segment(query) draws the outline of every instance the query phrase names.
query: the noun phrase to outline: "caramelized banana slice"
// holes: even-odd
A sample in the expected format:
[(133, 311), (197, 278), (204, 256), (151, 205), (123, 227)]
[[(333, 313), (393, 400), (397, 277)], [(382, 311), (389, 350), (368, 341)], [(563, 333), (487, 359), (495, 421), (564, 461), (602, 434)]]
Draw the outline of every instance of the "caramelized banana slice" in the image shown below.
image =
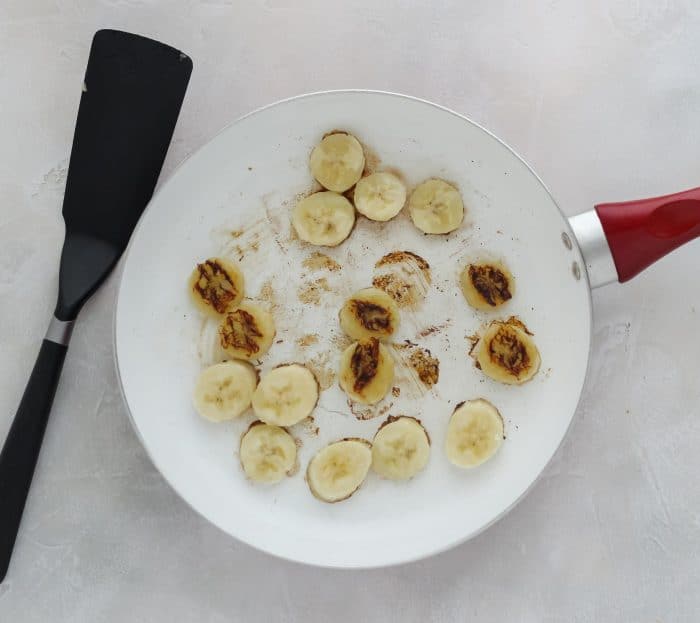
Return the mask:
[(269, 350), (276, 332), (274, 323), (271, 314), (259, 306), (249, 301), (243, 301), (240, 305), (228, 312), (223, 318), (219, 327), (219, 334), (221, 346), (227, 354), (236, 359), (250, 360), (259, 358)]
[(488, 377), (506, 384), (522, 384), (531, 379), (538, 372), (540, 365), (540, 355), (532, 337), (523, 323), (513, 317), (505, 321), (492, 321), (474, 346), (471, 353), (477, 365)]
[(504, 304), (512, 298), (514, 291), (514, 278), (504, 263), (494, 261), (469, 264), (463, 270), (460, 276), (460, 286), (466, 300), (473, 308), (484, 311), (491, 310)]
[(341, 309), (339, 315), (340, 326), (349, 337), (357, 340), (372, 337), (382, 340), (387, 340), (396, 332), (399, 322), (399, 313), (397, 304), (385, 291), (372, 287), (360, 290), (350, 297)]
[(352, 400), (365, 404), (375, 404), (385, 397), (391, 388), (394, 376), (394, 362), (388, 350), (375, 338), (368, 338), (356, 342), (347, 348), (341, 355), (339, 382), (340, 386)]
[(210, 258), (196, 266), (190, 277), (188, 284), (191, 299), (199, 310), (206, 314), (217, 317), (234, 307), (241, 301), (244, 295), (244, 278), (238, 267), (231, 261), (221, 258)]

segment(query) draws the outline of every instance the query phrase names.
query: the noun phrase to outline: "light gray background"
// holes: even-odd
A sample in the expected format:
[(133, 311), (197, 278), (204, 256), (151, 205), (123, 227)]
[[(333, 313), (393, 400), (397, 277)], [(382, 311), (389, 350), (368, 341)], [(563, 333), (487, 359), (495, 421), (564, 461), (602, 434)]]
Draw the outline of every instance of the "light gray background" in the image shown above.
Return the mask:
[[(570, 435), (531, 494), (511, 514), (472, 542), (432, 559), (399, 568), (358, 573), (317, 570), (278, 561), (231, 540), (185, 506), (154, 469), (132, 431), (116, 385), (111, 330), (116, 283), (114, 275), (84, 309), (70, 349), (8, 579), (0, 587), (0, 622), (122, 621), (359, 621), (658, 622), (695, 621), (700, 607), (700, 451), (700, 330), (700, 241), (677, 252), (629, 284), (595, 291), (594, 353), (586, 390)], [(695, 0), (548, 1), (333, 2), (329, 0), (163, 1), (2, 0), (0, 12), (0, 438), (6, 434), (53, 307), (62, 230), (60, 207), (81, 82), (92, 33), (101, 26), (127, 29), (168, 42), (193, 56), (195, 69), (163, 175), (227, 123), (257, 106), (302, 92), (345, 87), (366, 87), (404, 92), (433, 100), (470, 116), (504, 138), (536, 168), (568, 215), (586, 210), (596, 202), (660, 194), (700, 185), (700, 4)]]

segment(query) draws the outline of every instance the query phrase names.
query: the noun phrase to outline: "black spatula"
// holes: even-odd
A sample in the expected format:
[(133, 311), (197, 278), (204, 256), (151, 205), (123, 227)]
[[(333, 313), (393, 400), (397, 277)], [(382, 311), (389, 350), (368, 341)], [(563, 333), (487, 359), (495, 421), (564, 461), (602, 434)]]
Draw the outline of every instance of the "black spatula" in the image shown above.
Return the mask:
[(132, 231), (152, 194), (170, 142), (192, 69), (191, 59), (176, 49), (140, 36), (112, 30), (100, 30), (94, 36), (87, 66), (71, 154), (63, 206), (66, 233), (61, 260), (57, 306), (21, 402), (0, 455), (0, 582), (6, 574), (75, 318), (83, 304), (105, 279), (125, 249)]

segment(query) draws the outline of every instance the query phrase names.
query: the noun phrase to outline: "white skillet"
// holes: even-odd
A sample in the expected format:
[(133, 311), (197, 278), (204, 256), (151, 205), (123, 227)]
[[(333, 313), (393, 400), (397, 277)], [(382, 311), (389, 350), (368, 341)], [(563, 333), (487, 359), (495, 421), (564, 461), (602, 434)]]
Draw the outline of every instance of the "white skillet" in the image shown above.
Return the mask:
[[(338, 91), (301, 96), (262, 108), (228, 127), (178, 169), (153, 198), (134, 235), (126, 259), (115, 315), (116, 358), (124, 397), (135, 428), (153, 462), (176, 491), (198, 512), (232, 536), (274, 555), (314, 565), (349, 568), (375, 567), (415, 560), (446, 549), (472, 537), (506, 513), (528, 491), (559, 446), (572, 420), (586, 375), (591, 331), (591, 286), (629, 278), (659, 256), (700, 233), (699, 191), (628, 205), (601, 206), (568, 222), (534, 172), (501, 141), (464, 117), (434, 104), (401, 95), (364, 91)], [(336, 366), (338, 329), (336, 314), (344, 295), (370, 284), (375, 261), (391, 250), (411, 250), (431, 264), (432, 284), (423, 306), (403, 318), (401, 336), (428, 348), (441, 362), (440, 382), (423, 396), (407, 378), (398, 380), (403, 392), (379, 418), (360, 421), (352, 413), (336, 383), (322, 395), (313, 426), (297, 425), (292, 431), (300, 441), (300, 472), (273, 487), (256, 486), (245, 480), (236, 458), (239, 437), (254, 417), (217, 426), (199, 419), (191, 406), (192, 385), (200, 368), (216, 359), (213, 326), (204, 324), (187, 299), (185, 280), (197, 261), (223, 252), (241, 261), (250, 295), (256, 298), (270, 282), (280, 343), (262, 361), (262, 370), (284, 361), (312, 360), (328, 373)], [(311, 188), (308, 152), (324, 133), (337, 127), (355, 133), (385, 165), (401, 170), (410, 185), (435, 175), (452, 181), (460, 188), (469, 212), (466, 224), (449, 237), (420, 235), (404, 216), (384, 226), (361, 219), (349, 240), (328, 253), (344, 267), (335, 273), (314, 273), (301, 266), (312, 250), (289, 238), (289, 213), (297, 195)], [(402, 413), (420, 417), (433, 440), (430, 466), (412, 482), (394, 483), (372, 475), (351, 499), (334, 505), (323, 504), (309, 494), (302, 472), (313, 453), (328, 442), (351, 435), (371, 438), (386, 415)], [(532, 382), (520, 387), (503, 386), (484, 378), (468, 357), (468, 337), (489, 318), (517, 314), (533, 331), (542, 355), (542, 369)], [(504, 415), (507, 438), (497, 456), (480, 468), (465, 472), (449, 465), (442, 450), (449, 413), (458, 402), (482, 396), (492, 400)], [(501, 314), (475, 314), (457, 291), (457, 271), (467, 260), (488, 254), (506, 259), (518, 283), (516, 296)], [(318, 305), (301, 303), (298, 292), (322, 277)], [(319, 335), (319, 343), (303, 348), (294, 341), (306, 333)], [(423, 338), (419, 334), (433, 325), (439, 329)], [(611, 240), (607, 245), (601, 219)]]

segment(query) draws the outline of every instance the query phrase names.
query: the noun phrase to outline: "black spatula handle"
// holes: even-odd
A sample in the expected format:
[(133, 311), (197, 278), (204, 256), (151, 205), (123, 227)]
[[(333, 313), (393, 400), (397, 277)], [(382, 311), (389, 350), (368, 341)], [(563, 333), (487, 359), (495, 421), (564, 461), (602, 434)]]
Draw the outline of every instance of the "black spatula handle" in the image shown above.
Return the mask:
[(0, 581), (3, 580), (7, 571), (26, 500), (36, 464), (53, 400), (67, 350), (67, 346), (44, 339), (39, 354), (0, 456)]
[(192, 68), (191, 59), (174, 48), (133, 34), (110, 30), (97, 31), (92, 43), (74, 138), (63, 206), (66, 234), (61, 262), (58, 303), (54, 317), (0, 456), (0, 583), (7, 571), (67, 348), (72, 322), (85, 301), (103, 281), (125, 248), (131, 233), (152, 193), (169, 145)]

